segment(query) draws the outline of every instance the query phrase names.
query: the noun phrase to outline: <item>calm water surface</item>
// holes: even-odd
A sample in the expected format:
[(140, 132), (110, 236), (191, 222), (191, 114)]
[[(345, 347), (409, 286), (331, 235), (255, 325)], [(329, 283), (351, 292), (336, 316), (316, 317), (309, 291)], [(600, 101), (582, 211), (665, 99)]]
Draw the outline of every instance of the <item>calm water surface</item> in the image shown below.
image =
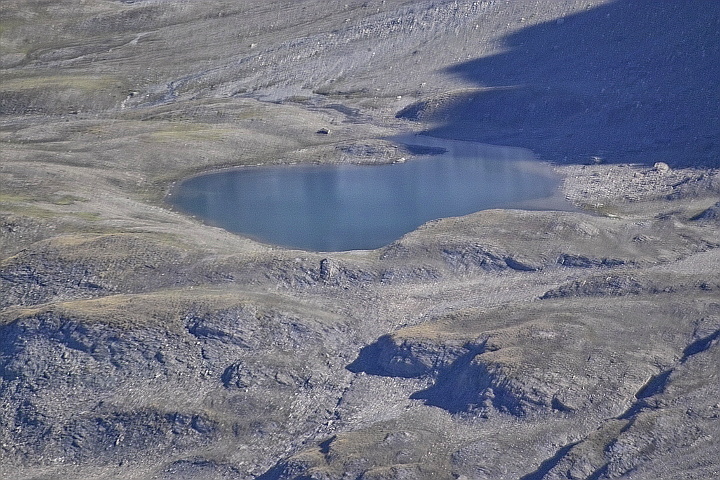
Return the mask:
[(377, 248), (388, 244), (428, 221), (439, 218), (464, 215), (489, 208), (547, 208), (560, 180), (549, 169), (534, 160), (532, 153), (526, 150), (416, 136), (397, 139), (421, 151), (431, 148), (434, 153), (402, 163), (366, 166), (352, 165), (325, 166), (307, 165), (260, 167), (248, 167), (193, 177), (181, 183), (169, 199), (174, 206), (211, 224), (267, 243), (315, 251), (339, 251)]

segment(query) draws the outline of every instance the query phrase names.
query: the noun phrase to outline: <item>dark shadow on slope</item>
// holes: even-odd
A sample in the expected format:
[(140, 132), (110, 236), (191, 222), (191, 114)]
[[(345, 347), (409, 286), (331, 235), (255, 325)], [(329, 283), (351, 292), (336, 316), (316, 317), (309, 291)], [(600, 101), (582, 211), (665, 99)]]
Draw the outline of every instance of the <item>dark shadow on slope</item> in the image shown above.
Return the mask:
[(397, 116), (434, 124), (426, 133), (434, 136), (529, 148), (546, 160), (573, 163), (593, 160), (650, 163), (663, 160), (672, 166), (720, 166), (720, 41), (720, 2), (701, 0), (619, 0), (555, 21), (530, 26), (507, 36), (505, 53), (464, 62), (448, 69), (448, 73), (472, 81), (479, 89), (409, 106)]
[(434, 380), (432, 385), (411, 395), (411, 399), (424, 400), (427, 405), (438, 407), (454, 414), (492, 408), (505, 413), (518, 416), (524, 415), (527, 409), (550, 407), (546, 405), (539, 405), (524, 393), (513, 388), (504, 377), (502, 371), (487, 365), (477, 357), (484, 353), (487, 347), (485, 342), (474, 344), (467, 343), (461, 347), (444, 347), (432, 342), (396, 342), (390, 335), (386, 335), (361, 350), (356, 360), (346, 367), (350, 372), (401, 378), (415, 378), (424, 377)]
[[(388, 355), (386, 352), (392, 352), (395, 348), (390, 335), (384, 335), (375, 342), (364, 347), (360, 351), (357, 358), (353, 362), (346, 366), (347, 370), (353, 373), (366, 373), (371, 375), (384, 376), (394, 376), (383, 366), (383, 359)], [(409, 378), (417, 375), (397, 375)]]
[(712, 345), (720, 339), (720, 329), (711, 334), (701, 338), (693, 342), (686, 347), (683, 351), (683, 356), (679, 362), (683, 363), (688, 360), (692, 356), (704, 352), (709, 349)]
[[(485, 394), (493, 383), (493, 377), (488, 371), (485, 365), (474, 362), (476, 356), (484, 351), (482, 347), (470, 351), (453, 362), (447, 369), (439, 373), (434, 384), (426, 389), (413, 393), (410, 398), (424, 400), (426, 404), (443, 409), (453, 414), (470, 411), (481, 406), (487, 398)], [(499, 392), (499, 397), (492, 396), (492, 405), (500, 408), (507, 407), (504, 400), (510, 400), (507, 404), (516, 407), (516, 402)]]
[(534, 471), (521, 477), (519, 480), (542, 480), (551, 470), (557, 466), (560, 462), (570, 451), (570, 450), (581, 442), (575, 442), (564, 446), (557, 451), (553, 456), (542, 462), (540, 466)]
[(264, 473), (256, 477), (256, 480), (280, 480), (283, 476), (287, 466), (284, 462), (280, 462)]
[(481, 344), (457, 359), (446, 369), (439, 372), (434, 384), (426, 389), (413, 393), (410, 398), (424, 400), (427, 405), (434, 406), (455, 414), (466, 412), (483, 411), (491, 407), (497, 411), (519, 417), (525, 416), (527, 410), (544, 406), (538, 404), (527, 397), (523, 391), (514, 390), (500, 373), (477, 359), (478, 355), (482, 354), (485, 346)]
[(717, 203), (705, 210), (699, 214), (690, 219), (694, 221), (707, 222), (720, 222), (720, 202)]
[[(620, 419), (633, 419), (639, 412), (648, 407), (647, 399), (664, 392), (671, 381), (671, 377), (675, 371), (676, 366), (654, 376), (635, 394), (636, 400), (625, 413), (618, 417)], [(704, 352), (711, 348), (720, 338), (720, 329), (689, 344), (683, 351), (683, 356), (676, 365), (681, 365), (687, 361), (693, 356)]]

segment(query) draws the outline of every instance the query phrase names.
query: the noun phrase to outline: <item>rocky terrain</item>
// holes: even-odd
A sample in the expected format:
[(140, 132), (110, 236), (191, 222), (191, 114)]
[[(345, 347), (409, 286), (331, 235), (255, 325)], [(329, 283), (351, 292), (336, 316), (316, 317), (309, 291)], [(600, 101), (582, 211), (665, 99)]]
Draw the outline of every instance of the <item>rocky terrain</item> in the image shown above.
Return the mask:
[[(510, 1), (350, 0), (336, 5), (317, 1), (5, 0), (0, 11), (0, 479), (501, 479), (704, 479), (720, 477), (720, 118), (720, 3), (697, 0)], [(391, 140), (412, 132), (532, 149), (563, 178), (564, 211), (494, 210), (432, 221), (389, 245), (373, 251), (309, 252), (262, 244), (175, 212), (164, 199), (176, 182), (199, 172), (236, 166), (302, 163), (389, 163), (421, 153)]]

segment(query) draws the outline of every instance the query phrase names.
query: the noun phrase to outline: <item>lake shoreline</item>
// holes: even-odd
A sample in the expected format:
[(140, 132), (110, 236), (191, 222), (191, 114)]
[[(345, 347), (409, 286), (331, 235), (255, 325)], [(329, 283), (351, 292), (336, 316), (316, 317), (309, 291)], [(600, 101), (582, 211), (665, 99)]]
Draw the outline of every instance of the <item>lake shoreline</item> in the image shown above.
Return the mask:
[[(275, 244), (318, 251), (368, 250), (383, 247), (426, 222), (444, 217), (464, 215), (489, 208), (574, 209), (570, 203), (562, 200), (560, 188), (562, 180), (549, 165), (538, 162), (532, 153), (526, 150), (414, 136), (393, 138), (400, 148), (420, 153), (400, 162), (360, 164), (246, 166), (196, 175), (177, 183), (165, 200), (175, 210), (241, 235)], [(403, 205), (412, 201), (412, 208)]]

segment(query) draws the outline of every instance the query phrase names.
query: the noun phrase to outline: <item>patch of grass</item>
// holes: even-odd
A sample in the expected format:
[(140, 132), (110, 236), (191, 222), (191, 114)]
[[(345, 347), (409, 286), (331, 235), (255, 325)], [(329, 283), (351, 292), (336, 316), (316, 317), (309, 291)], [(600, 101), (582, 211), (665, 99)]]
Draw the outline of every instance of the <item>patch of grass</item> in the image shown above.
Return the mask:
[(95, 221), (99, 220), (101, 216), (97, 213), (91, 212), (60, 212), (39, 206), (37, 202), (43, 202), (54, 205), (61, 206), (68, 206), (73, 205), (78, 202), (87, 202), (88, 199), (68, 194), (62, 195), (45, 195), (37, 197), (31, 197), (24, 195), (0, 194), (0, 205), (2, 209), (20, 215), (42, 219), (56, 218), (62, 216), (69, 215), (77, 217), (87, 221)]
[(33, 199), (29, 197), (22, 195), (4, 194), (0, 193), (0, 204), (13, 203), (25, 203), (33, 201)]
[[(196, 285), (189, 287), (172, 288), (149, 293), (108, 295), (100, 298), (72, 300), (29, 307), (11, 307), (0, 313), (0, 325), (8, 324), (17, 319), (29, 318), (46, 313), (88, 324), (103, 324), (127, 330), (138, 328), (155, 327), (178, 333), (184, 332), (184, 318), (188, 311), (200, 316), (220, 314), (225, 311), (240, 308), (256, 312), (257, 317), (261, 319), (278, 314), (288, 315), (303, 322), (320, 322), (330, 325), (342, 322), (344, 318), (302, 301), (287, 296), (265, 293), (254, 293), (239, 289), (222, 288)], [(75, 242), (80, 246), (92, 235), (69, 238), (68, 242)]]
[(181, 317), (189, 309), (207, 312), (217, 309), (230, 308), (247, 304), (248, 300), (232, 295), (200, 289), (179, 289), (145, 294), (127, 294), (113, 295), (95, 299), (76, 300), (28, 308), (10, 308), (0, 319), (0, 324), (6, 324), (18, 318), (27, 318), (46, 313), (52, 313), (67, 318), (71, 318), (82, 323), (92, 324), (99, 323), (126, 329), (153, 326), (159, 326), (172, 331), (182, 331)]
[(26, 76), (19, 78), (0, 78), (0, 90), (7, 92), (20, 92), (29, 90), (44, 89), (68, 89), (90, 91), (95, 91), (121, 87), (123, 85), (117, 79), (111, 76), (85, 75), (48, 75), (46, 76)]
[(226, 128), (217, 128), (210, 125), (203, 124), (181, 123), (170, 125), (170, 128), (156, 131), (148, 134), (149, 138), (155, 141), (163, 142), (183, 140), (198, 141), (219, 140), (233, 132)]
[(101, 216), (100, 214), (93, 212), (73, 212), (73, 215), (78, 217), (84, 220), (93, 222), (96, 221), (100, 220)]
[(16, 34), (17, 30), (27, 24), (28, 22), (19, 18), (11, 18), (10, 15), (6, 15), (7, 12), (0, 11), (0, 43), (0, 50), (5, 54), (28, 54), (33, 48), (31, 41), (27, 36), (23, 38)]
[(11, 212), (15, 214), (40, 219), (46, 219), (55, 218), (62, 215), (51, 210), (32, 205), (25, 203), (22, 204), (11, 204), (3, 205), (5, 211)]
[[(98, 222), (102, 217), (99, 213), (93, 212), (60, 212), (27, 203), (39, 200), (25, 199), (13, 203), (0, 201), (0, 210), (18, 215), (32, 218), (40, 220), (57, 219), (63, 217), (74, 217), (89, 222)], [(51, 202), (55, 205), (63, 206), (72, 205), (74, 201), (71, 202), (62, 198), (60, 202)]]
[(52, 199), (52, 204), (63, 206), (76, 204), (74, 203), (78, 202), (87, 202), (88, 200), (84, 198), (71, 195), (63, 195)]

